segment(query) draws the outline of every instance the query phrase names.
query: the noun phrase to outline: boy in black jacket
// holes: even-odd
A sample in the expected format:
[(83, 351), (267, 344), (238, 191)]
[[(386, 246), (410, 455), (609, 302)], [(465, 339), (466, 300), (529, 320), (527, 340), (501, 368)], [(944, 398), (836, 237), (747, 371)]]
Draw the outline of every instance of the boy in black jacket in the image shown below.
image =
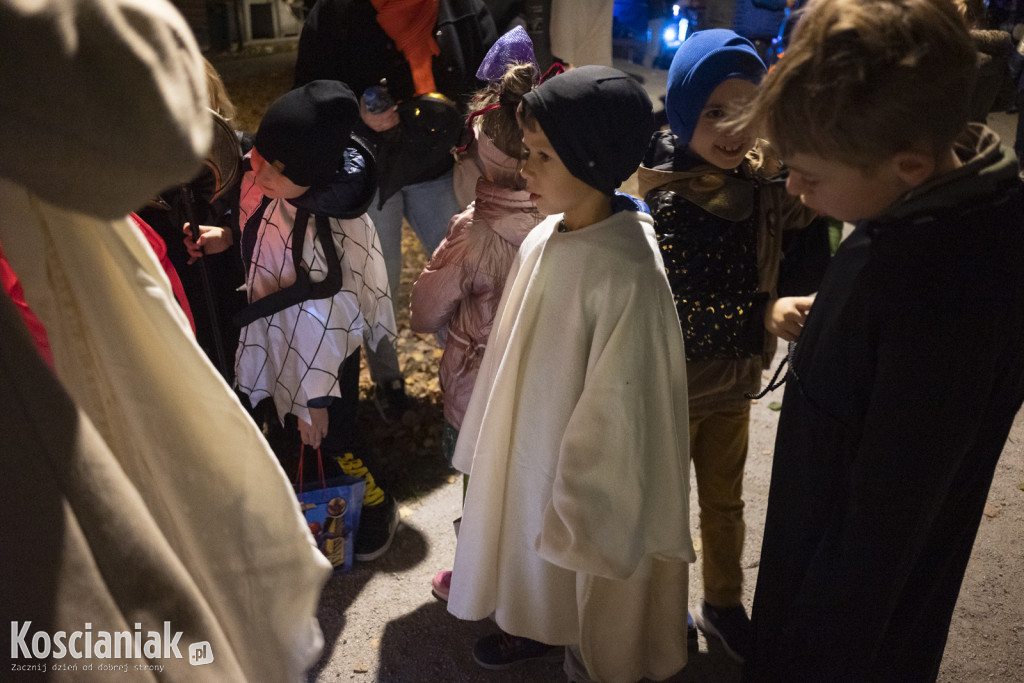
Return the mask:
[(744, 675), (750, 681), (915, 681), (936, 679), (952, 614), (997, 461), (1024, 394), (1024, 198), (1015, 160), (990, 129), (966, 121), (977, 56), (965, 25), (947, 0), (820, 0), (810, 5), (784, 58), (767, 77), (744, 125), (760, 119), (790, 168), (788, 190), (819, 211), (857, 224), (830, 264), (794, 354), (781, 414), (753, 614), (754, 642)]

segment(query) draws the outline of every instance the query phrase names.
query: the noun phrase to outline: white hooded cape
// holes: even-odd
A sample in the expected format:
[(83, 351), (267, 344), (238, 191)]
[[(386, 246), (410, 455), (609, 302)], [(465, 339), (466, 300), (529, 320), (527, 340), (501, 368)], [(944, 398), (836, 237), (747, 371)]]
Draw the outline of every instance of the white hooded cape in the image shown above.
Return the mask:
[(681, 332), (649, 216), (623, 211), (587, 228), (562, 234), (555, 230), (561, 216), (549, 217), (526, 238), (512, 267), (455, 452), (454, 465), (471, 475), (455, 559), (449, 611), (463, 619), (493, 617), (504, 631), (553, 644), (578, 644), (591, 676), (597, 680), (633, 681), (643, 677), (666, 678), (686, 664), (687, 564), (695, 559), (689, 532), (689, 464), (685, 359)]

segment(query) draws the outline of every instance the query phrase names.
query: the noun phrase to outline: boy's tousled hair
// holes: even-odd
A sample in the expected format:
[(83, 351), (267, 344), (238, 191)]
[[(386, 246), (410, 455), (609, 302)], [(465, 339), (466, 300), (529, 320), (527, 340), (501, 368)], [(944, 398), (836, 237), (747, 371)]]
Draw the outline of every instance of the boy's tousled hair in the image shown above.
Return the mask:
[(522, 131), (517, 120), (517, 110), (525, 93), (530, 91), (536, 83), (539, 75), (534, 64), (527, 63), (517, 63), (507, 69), (501, 79), (480, 90), (473, 98), (473, 106), (477, 111), (497, 103), (498, 107), (483, 114), (481, 118), (481, 130), (495, 145), (503, 153), (515, 159), (521, 159), (523, 155)]
[(968, 121), (970, 98), (976, 74), (976, 51), (964, 23), (951, 0), (812, 0), (800, 19), (787, 52), (764, 81), (749, 109), (731, 122), (737, 128), (760, 125), (783, 158), (794, 153), (808, 153), (866, 170), (898, 153), (914, 150), (938, 155), (949, 149)]

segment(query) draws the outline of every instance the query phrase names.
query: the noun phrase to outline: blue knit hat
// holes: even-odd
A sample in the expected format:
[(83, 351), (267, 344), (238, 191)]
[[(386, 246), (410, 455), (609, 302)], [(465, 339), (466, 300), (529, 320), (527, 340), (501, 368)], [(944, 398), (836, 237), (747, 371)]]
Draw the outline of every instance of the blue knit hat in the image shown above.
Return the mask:
[(711, 29), (694, 33), (682, 43), (673, 59), (669, 70), (666, 100), (666, 112), (671, 131), (682, 141), (687, 142), (691, 140), (700, 115), (714, 89), (726, 80), (735, 78), (758, 83), (767, 70), (751, 42), (728, 29)]

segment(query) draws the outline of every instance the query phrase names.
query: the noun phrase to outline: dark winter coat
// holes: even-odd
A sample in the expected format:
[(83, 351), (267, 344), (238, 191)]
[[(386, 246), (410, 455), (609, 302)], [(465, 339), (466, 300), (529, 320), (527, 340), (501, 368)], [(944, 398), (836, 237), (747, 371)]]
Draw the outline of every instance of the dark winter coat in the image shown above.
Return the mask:
[(915, 190), (880, 217), (860, 222), (831, 261), (797, 346), (786, 388), (778, 430), (759, 573), (753, 605), (754, 644), (744, 672), (747, 681), (935, 681), (953, 611), (996, 463), (1024, 396), (1024, 198), (1013, 155), (984, 126), (973, 126), (957, 150), (966, 165)]
[[(1000, 30), (971, 30), (971, 36), (978, 53), (978, 74), (971, 100), (970, 120), (985, 123), (989, 112), (1000, 104), (1000, 98), (1010, 100), (1013, 87), (1010, 71), (1010, 63), (1014, 48), (1012, 38), (1008, 32)], [(1002, 102), (1002, 109), (1010, 103)]]
[[(295, 87), (319, 79), (333, 79), (347, 83), (357, 95), (385, 80), (389, 95), (397, 102), (410, 101), (415, 94), (411, 70), (404, 56), (377, 21), (377, 13), (371, 0), (320, 0), (307, 16), (300, 38), (295, 71)], [(433, 59), (433, 73), (437, 91), (459, 105), (461, 114), (473, 93), (482, 85), (474, 76), (487, 51), (497, 38), (493, 20), (482, 0), (440, 0), (435, 32), (440, 54)], [(360, 133), (376, 146), (380, 187), (387, 188), (433, 179), (452, 168), (453, 160), (446, 147), (439, 156), (418, 154), (395, 165), (390, 158), (400, 153), (394, 139), (398, 131), (385, 131), (382, 135), (360, 125)], [(396, 186), (392, 177), (399, 173), (403, 176)], [(410, 168), (410, 163), (422, 165), (420, 169)]]

